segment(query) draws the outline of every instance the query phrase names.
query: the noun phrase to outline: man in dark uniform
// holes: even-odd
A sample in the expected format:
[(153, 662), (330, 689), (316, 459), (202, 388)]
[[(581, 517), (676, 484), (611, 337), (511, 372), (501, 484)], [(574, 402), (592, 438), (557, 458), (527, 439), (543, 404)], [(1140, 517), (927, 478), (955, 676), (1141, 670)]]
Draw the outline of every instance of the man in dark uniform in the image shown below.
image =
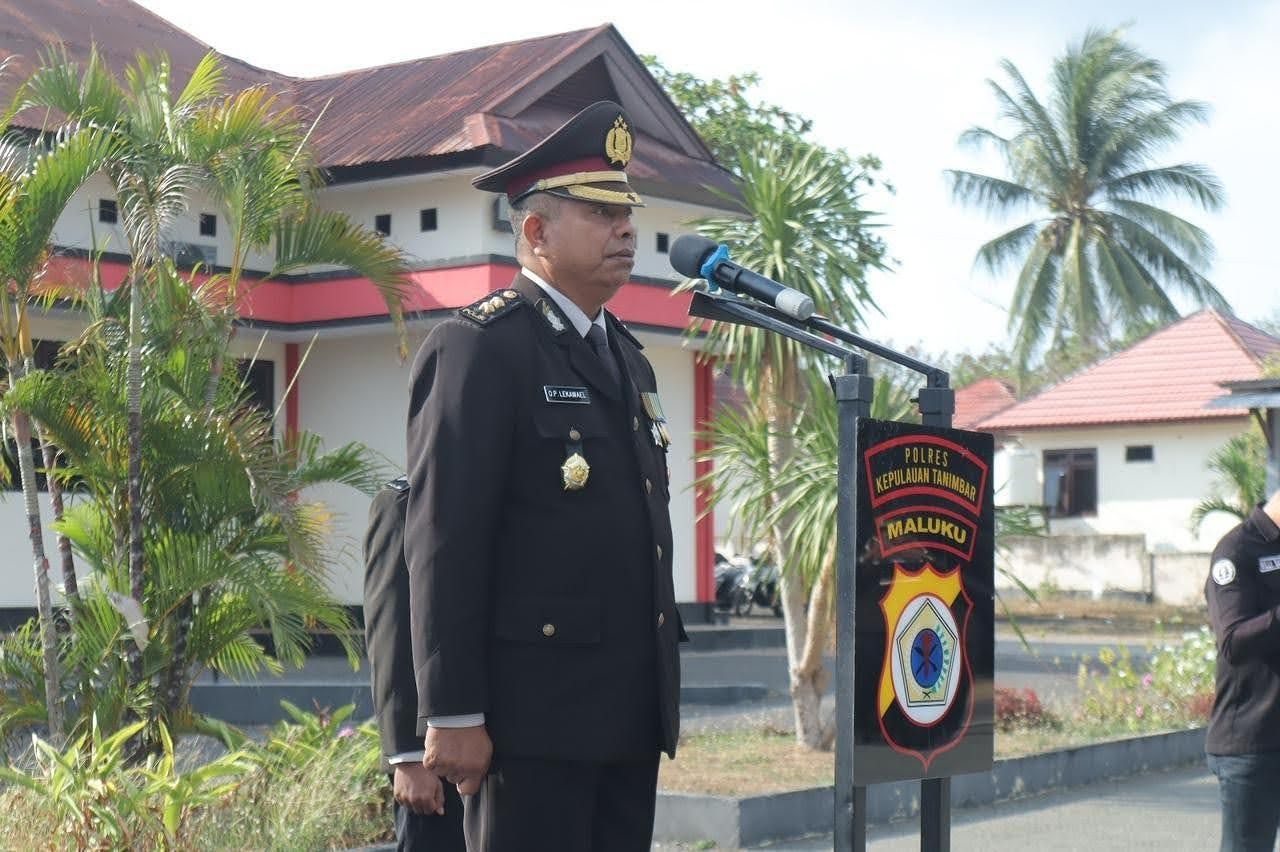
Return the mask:
[(1280, 816), (1280, 525), (1280, 491), (1256, 508), (1246, 520), (1226, 534), (1215, 549), (1205, 592), (1217, 646), (1216, 693), (1206, 740), (1207, 762), (1219, 781), (1222, 810), (1221, 850), (1270, 852), (1275, 845)]
[(384, 766), (391, 778), (394, 801), (394, 819), (398, 852), (462, 852), (465, 848), (462, 826), (462, 804), (453, 785), (443, 785), (438, 777), (423, 765), (422, 739), (416, 734), (417, 700), (410, 631), (410, 599), (408, 572), (403, 549), (408, 477), (400, 477), (385, 485), (372, 500), (364, 545), (365, 566), (364, 589), (365, 640), (371, 672), (371, 690), (375, 717), (379, 728)]
[(413, 366), (408, 422), (409, 500), (406, 537), (420, 721), (425, 727), (425, 765), (457, 785), (466, 798), (467, 845), (474, 850), (646, 850), (650, 847), (660, 751), (674, 754), (678, 733), (680, 624), (674, 600), (667, 464), (668, 433), (651, 367), (634, 336), (603, 307), (629, 277), (634, 262), (635, 232), (630, 210), (642, 203), (626, 179), (635, 137), (620, 106), (602, 101), (580, 112), (527, 153), (473, 181), (476, 188), (508, 194), (521, 271), (511, 285), (460, 311), (431, 331)]

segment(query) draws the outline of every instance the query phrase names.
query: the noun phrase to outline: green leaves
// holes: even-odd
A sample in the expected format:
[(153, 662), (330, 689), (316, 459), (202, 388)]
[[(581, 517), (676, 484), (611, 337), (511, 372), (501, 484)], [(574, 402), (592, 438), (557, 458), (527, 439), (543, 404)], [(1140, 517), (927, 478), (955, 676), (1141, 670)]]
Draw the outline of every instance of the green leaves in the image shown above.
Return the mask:
[(1004, 160), (1008, 177), (993, 177), (957, 170), (946, 172), (956, 200), (1005, 215), (1039, 209), (1040, 215), (981, 246), (976, 261), (992, 272), (1021, 267), (1008, 316), (1018, 359), (1026, 365), (1047, 339), (1051, 349), (1075, 339), (1088, 348), (1106, 349), (1111, 340), (1152, 322), (1173, 320), (1178, 313), (1166, 290), (1176, 290), (1198, 304), (1224, 308), (1225, 301), (1200, 270), (1212, 259), (1212, 247), (1204, 231), (1155, 205), (1167, 199), (1189, 201), (1210, 211), (1223, 204), (1222, 186), (1206, 167), (1196, 164), (1156, 166), (1151, 161), (1190, 124), (1205, 120), (1206, 107), (1194, 101), (1173, 101), (1166, 89), (1164, 67), (1122, 40), (1120, 32), (1089, 31), (1054, 62), (1047, 99), (1040, 98), (1012, 62), (1000, 63), (1008, 85), (989, 81), (1006, 134), (978, 126), (963, 133), (961, 143), (991, 149)]

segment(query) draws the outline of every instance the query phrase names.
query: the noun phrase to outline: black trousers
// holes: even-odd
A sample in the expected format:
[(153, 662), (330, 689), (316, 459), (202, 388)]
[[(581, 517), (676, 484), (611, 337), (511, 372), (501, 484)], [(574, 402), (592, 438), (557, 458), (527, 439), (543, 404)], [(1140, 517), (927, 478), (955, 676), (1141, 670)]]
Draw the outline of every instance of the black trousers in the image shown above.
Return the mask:
[(463, 829), (464, 806), (455, 786), (442, 781), (445, 811), (444, 815), (415, 813), (400, 803), (395, 801), (395, 831), (397, 852), (467, 852)]
[(477, 795), (465, 797), (465, 827), (468, 852), (649, 852), (652, 839), (659, 757), (656, 753), (651, 759), (603, 764), (528, 759), (496, 758)]

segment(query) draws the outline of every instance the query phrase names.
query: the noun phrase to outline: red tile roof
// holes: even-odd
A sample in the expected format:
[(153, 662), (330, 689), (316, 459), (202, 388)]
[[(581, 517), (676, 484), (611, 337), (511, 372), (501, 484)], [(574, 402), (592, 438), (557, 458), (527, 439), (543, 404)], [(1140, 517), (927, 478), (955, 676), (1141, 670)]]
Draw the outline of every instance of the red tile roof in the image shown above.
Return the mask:
[[(601, 99), (619, 100), (627, 108), (638, 136), (635, 159), (630, 169), (641, 192), (722, 207), (733, 207), (702, 188), (709, 185), (736, 197), (737, 192), (727, 171), (716, 165), (709, 151), (612, 25), (602, 26), (309, 79), (293, 78), (222, 55), (229, 90), (265, 84), (306, 117), (320, 117), (311, 138), (320, 166), (333, 169), (406, 161), (418, 164), (407, 171), (431, 171), (425, 159), (462, 153), (470, 164), (492, 164), (521, 153), (584, 106)], [(71, 59), (84, 63), (94, 43), (117, 73), (141, 52), (169, 54), (176, 88), (183, 84), (210, 46), (129, 0), (0, 0), (0, 59), (16, 57), (0, 80), (0, 98), (7, 99), (52, 45), (60, 45)], [(44, 116), (22, 116), (16, 122), (38, 128)]]
[(977, 428), (988, 431), (1000, 431), (1132, 423), (1201, 420), (1239, 417), (1248, 413), (1240, 409), (1206, 409), (1206, 403), (1225, 394), (1219, 382), (1259, 378), (1263, 360), (1280, 354), (1280, 341), (1236, 318), (1206, 309), (1181, 320), (1030, 399), (983, 420)]
[(953, 417), (953, 427), (960, 429), (971, 429), (982, 421), (1016, 404), (1017, 400), (1011, 387), (999, 378), (985, 378), (959, 389), (955, 393), (955, 411)]

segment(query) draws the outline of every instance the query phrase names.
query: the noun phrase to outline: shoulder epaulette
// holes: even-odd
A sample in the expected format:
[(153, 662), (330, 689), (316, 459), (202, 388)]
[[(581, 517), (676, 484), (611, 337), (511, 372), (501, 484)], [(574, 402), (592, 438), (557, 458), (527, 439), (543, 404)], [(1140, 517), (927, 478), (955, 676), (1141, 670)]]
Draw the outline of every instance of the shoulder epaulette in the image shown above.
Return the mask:
[(516, 309), (524, 301), (519, 293), (513, 289), (502, 289), (494, 292), (474, 303), (458, 310), (460, 315), (482, 326), (487, 325)]

